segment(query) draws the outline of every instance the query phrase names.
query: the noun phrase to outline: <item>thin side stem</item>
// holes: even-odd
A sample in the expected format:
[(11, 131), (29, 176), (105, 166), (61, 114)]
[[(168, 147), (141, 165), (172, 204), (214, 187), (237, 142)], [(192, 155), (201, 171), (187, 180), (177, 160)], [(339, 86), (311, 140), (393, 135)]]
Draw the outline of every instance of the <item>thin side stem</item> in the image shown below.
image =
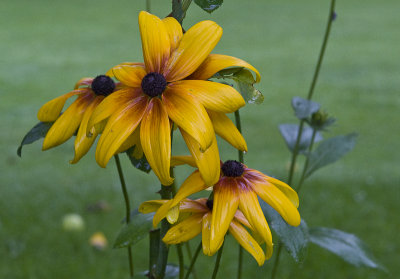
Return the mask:
[(194, 269), (194, 265), (196, 261), (200, 251), (202, 247), (202, 243), (201, 240), (195, 252), (190, 264), (186, 274), (185, 279), (188, 279), (190, 275), (192, 270)]
[(217, 275), (219, 268), (221, 258), (223, 250), (224, 242), (218, 252), (217, 257), (215, 264), (214, 270), (212, 275), (212, 279), (215, 279)]
[[(302, 174), (298, 185), (296, 190), (298, 194), (299, 193), (304, 181), (306, 177), (306, 175), (305, 177), (308, 168), (309, 160), (309, 156), (307, 156), (304, 164)], [(313, 130), (311, 141), (308, 150), (308, 154), (310, 154), (312, 150), (316, 135), (317, 131), (318, 130), (314, 129)]]
[[(121, 165), (118, 154), (114, 155), (114, 156), (118, 172), (122, 190), (124, 198), (126, 211), (126, 223), (128, 224), (130, 221), (130, 211), (131, 213), (130, 206), (129, 196), (128, 194), (124, 177)], [(131, 246), (127, 247), (128, 252), (128, 256), (129, 268), (130, 278), (134, 278), (134, 270), (132, 252)]]
[(177, 244), (176, 246), (177, 250), (179, 265), (179, 279), (183, 279), (184, 277), (184, 257), (181, 244)]
[(150, 13), (151, 11), (151, 0), (146, 0), (146, 11)]
[(271, 278), (275, 278), (277, 271), (279, 263), (280, 255), (282, 249), (282, 245), (280, 243), (277, 250), (275, 261), (271, 272)]
[[(190, 243), (189, 242), (185, 242), (185, 244), (189, 260), (192, 261), (193, 257), (192, 255)], [(197, 275), (194, 266), (192, 269), (192, 274), (194, 279), (197, 279)]]

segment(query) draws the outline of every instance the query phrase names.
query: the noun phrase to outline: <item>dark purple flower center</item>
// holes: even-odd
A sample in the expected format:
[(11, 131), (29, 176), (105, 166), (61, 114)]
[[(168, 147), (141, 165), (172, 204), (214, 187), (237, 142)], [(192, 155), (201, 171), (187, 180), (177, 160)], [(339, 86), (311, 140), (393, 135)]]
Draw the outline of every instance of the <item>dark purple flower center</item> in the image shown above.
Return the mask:
[(206, 206), (210, 209), (211, 212), (213, 208), (213, 200), (208, 199), (206, 202)]
[(155, 97), (161, 95), (165, 89), (167, 85), (167, 81), (163, 75), (155, 72), (154, 72), (147, 74), (142, 80), (141, 85), (143, 92), (147, 95), (151, 97)]
[(237, 161), (233, 160), (228, 160), (222, 165), (221, 169), (224, 175), (224, 176), (231, 177), (238, 177), (242, 175), (244, 171), (244, 169), (243, 164)]
[(92, 82), (91, 87), (95, 94), (98, 95), (108, 96), (110, 94), (115, 90), (115, 82), (109, 77), (105, 75), (98, 75)]

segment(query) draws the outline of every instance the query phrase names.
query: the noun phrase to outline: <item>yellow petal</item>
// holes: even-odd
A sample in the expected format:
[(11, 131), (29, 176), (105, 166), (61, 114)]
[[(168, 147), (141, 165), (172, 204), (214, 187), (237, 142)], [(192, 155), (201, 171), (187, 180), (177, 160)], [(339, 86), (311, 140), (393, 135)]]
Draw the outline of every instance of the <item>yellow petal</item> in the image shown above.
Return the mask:
[(211, 226), (212, 214), (208, 213), (204, 215), (202, 221), (202, 243), (203, 253), (208, 256), (212, 256), (213, 254), (210, 249), (210, 242), (211, 230)]
[(214, 132), (211, 121), (204, 107), (199, 101), (182, 89), (174, 90), (167, 88), (167, 90), (163, 93), (162, 98), (169, 116), (177, 125), (197, 141), (200, 145), (203, 151), (207, 149), (212, 143), (214, 136)]
[(93, 79), (94, 78), (86, 77), (81, 79), (75, 84), (74, 88), (75, 90), (82, 86), (86, 87), (90, 87), (92, 83)]
[[(140, 145), (140, 129), (139, 127), (135, 129), (135, 130), (124, 142), (120, 147), (116, 153), (120, 153), (125, 151), (132, 147), (134, 145), (136, 150), (138, 145), (139, 147)], [(134, 155), (133, 153), (132, 155)]]
[(183, 35), (182, 28), (178, 21), (175, 18), (171, 17), (167, 17), (161, 20), (163, 21), (169, 36), (171, 47), (171, 52), (175, 50), (179, 44), (180, 41)]
[(262, 237), (266, 243), (272, 245), (272, 235), (269, 227), (266, 221), (258, 200), (256, 193), (249, 189), (243, 189), (239, 191), (239, 196), (240, 198), (239, 207), (251, 225), (253, 229), (259, 233)]
[(185, 155), (187, 156), (172, 156), (171, 161), (171, 167), (182, 165), (186, 164), (191, 166), (193, 167), (197, 167), (195, 159), (191, 156), (189, 155)]
[(237, 210), (235, 214), (234, 218), (242, 224), (253, 230), (253, 229), (250, 224), (246, 218), (240, 210)]
[(219, 180), (220, 174), (220, 160), (218, 148), (217, 143), (215, 136), (212, 145), (206, 150), (202, 153), (199, 143), (184, 131), (180, 129), (183, 138), (189, 150), (193, 157), (200, 172), (202, 178), (204, 182), (207, 186), (213, 186)]
[(145, 67), (144, 63), (134, 62), (124, 62), (122, 63), (121, 63), (108, 70), (106, 73), (106, 75), (110, 77), (114, 77), (113, 69), (117, 67), (124, 66), (136, 66), (134, 65), (138, 66), (138, 65), (143, 67), (144, 69)]
[(237, 149), (241, 151), (247, 151), (247, 145), (243, 137), (231, 120), (224, 113), (216, 112), (209, 110), (208, 109), (208, 113), (213, 125), (215, 133), (217, 134)]
[(134, 131), (140, 122), (146, 109), (148, 97), (142, 96), (132, 100), (123, 106), (120, 110), (116, 112), (110, 117), (97, 145), (96, 154), (96, 160), (101, 167), (105, 167), (110, 159), (118, 150), (124, 142)]
[(70, 161), (71, 164), (75, 164), (87, 153), (97, 137), (97, 133), (95, 131), (91, 137), (87, 137), (86, 133), (88, 121), (94, 110), (98, 105), (104, 98), (104, 96), (96, 96), (93, 100), (87, 107), (82, 119), (75, 141), (74, 145), (75, 153), (73, 160)]
[(169, 210), (166, 217), (168, 222), (171, 224), (172, 224), (176, 223), (179, 217), (179, 205), (177, 205), (173, 207), (169, 209)]
[[(117, 91), (114, 92), (105, 98), (97, 107), (94, 111), (88, 123), (87, 128), (87, 134), (90, 134), (93, 127), (94, 126), (109, 117), (115, 112), (118, 111), (127, 104), (134, 99), (142, 95), (140, 90), (136, 90), (128, 88)], [(99, 132), (98, 129), (95, 130)]]
[(85, 89), (81, 89), (79, 90), (75, 90), (58, 97), (48, 102), (41, 107), (38, 112), (37, 116), (39, 120), (39, 121), (46, 122), (52, 122), (56, 120), (60, 115), (61, 111), (64, 106), (64, 105), (68, 98), (69, 98), (76, 95), (81, 95), (89, 92), (89, 90)]
[(252, 255), (256, 260), (259, 266), (263, 265), (265, 261), (265, 257), (264, 253), (262, 249), (255, 240), (248, 232), (240, 223), (233, 220), (230, 225), (229, 231), (242, 247)]
[(165, 218), (167, 215), (172, 206), (171, 205), (173, 202), (173, 200), (167, 200), (169, 201), (165, 203), (159, 207), (155, 214), (153, 218), (153, 227), (155, 228), (161, 220)]
[(223, 241), (226, 233), (229, 229), (229, 225), (234, 217), (238, 207), (239, 203), (239, 198), (237, 188), (235, 184), (232, 184), (233, 179), (220, 180), (218, 184), (214, 186), (214, 197), (212, 215), (210, 249), (211, 253), (215, 253)]
[(210, 54), (194, 73), (188, 79), (195, 79), (206, 80), (210, 78), (215, 74), (220, 71), (226, 68), (233, 67), (243, 67), (252, 70), (256, 75), (255, 81), (258, 82), (260, 81), (260, 75), (258, 71), (253, 66), (241, 59), (234, 57), (225, 55), (217, 54)]
[(202, 227), (202, 220), (203, 214), (195, 214), (190, 217), (174, 226), (170, 228), (162, 240), (168, 244), (177, 244), (182, 242), (186, 242), (201, 233)]
[(42, 149), (45, 150), (59, 145), (63, 143), (69, 139), (77, 130), (81, 122), (84, 113), (87, 107), (91, 102), (94, 97), (92, 93), (88, 93), (88, 94), (78, 97), (68, 108), (56, 121), (49, 130), (44, 139)]
[(187, 199), (182, 200), (179, 204), (179, 210), (182, 214), (182, 212), (197, 213), (205, 212), (209, 211), (208, 207), (205, 204), (205, 203), (207, 199), (206, 198), (202, 198), (202, 199), (193, 200)]
[(124, 84), (128, 86), (136, 88), (141, 86), (142, 79), (146, 76), (146, 71), (143, 65), (120, 65), (122, 66), (117, 66), (112, 69), (114, 75), (116, 79), (117, 79)]
[(158, 98), (152, 98), (147, 108), (145, 115), (144, 115), (140, 129), (140, 138), (142, 147), (145, 155), (152, 169), (163, 185), (169, 185), (173, 183), (173, 178), (170, 177), (171, 140), (171, 130), (168, 115), (160, 99)]
[(228, 85), (210, 81), (198, 80), (183, 80), (169, 84), (169, 88), (174, 91), (184, 91), (189, 93), (197, 99), (207, 109), (220, 112), (229, 113), (233, 112), (244, 106), (245, 102), (241, 94), (232, 87)]
[(161, 73), (161, 71), (168, 60), (170, 53), (170, 41), (168, 32), (164, 22), (157, 17), (149, 13), (142, 11), (139, 15), (139, 27), (141, 35), (143, 55), (146, 68), (148, 73), (154, 72)]
[(159, 207), (169, 201), (170, 200), (152, 200), (144, 202), (139, 206), (138, 210), (142, 213), (145, 214), (146, 214), (157, 211)]
[(187, 31), (183, 36), (177, 49), (172, 54), (164, 70), (164, 74), (168, 82), (176, 81), (183, 79), (193, 73), (206, 58), (216, 45), (222, 36), (222, 28), (212, 21), (203, 21), (196, 24)]
[(259, 183), (257, 182), (252, 184), (254, 190), (260, 197), (262, 199), (278, 212), (287, 223), (293, 226), (298, 226), (300, 223), (300, 215), (297, 209), (287, 197), (276, 187), (272, 184), (267, 182), (265, 183)]
[(267, 181), (275, 185), (279, 190), (285, 194), (287, 198), (291, 201), (296, 208), (300, 207), (299, 206), (299, 200), (298, 195), (295, 190), (293, 190), (290, 186), (283, 182), (277, 179), (264, 175)]

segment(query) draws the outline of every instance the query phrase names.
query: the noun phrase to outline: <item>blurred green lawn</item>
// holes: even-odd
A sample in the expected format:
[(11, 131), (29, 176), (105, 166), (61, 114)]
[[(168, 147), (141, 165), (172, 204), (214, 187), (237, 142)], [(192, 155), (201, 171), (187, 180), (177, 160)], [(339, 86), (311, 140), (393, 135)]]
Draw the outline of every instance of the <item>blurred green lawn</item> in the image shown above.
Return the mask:
[[(0, 88), (1, 168), (0, 185), (0, 278), (127, 278), (126, 251), (109, 249), (103, 252), (93, 251), (87, 240), (95, 231), (103, 231), (111, 244), (120, 228), (124, 207), (114, 161), (105, 170), (96, 166), (93, 151), (76, 165), (67, 163), (73, 156), (73, 141), (43, 153), (40, 142), (24, 147), (22, 160), (17, 157), (16, 149), (25, 133), (37, 122), (35, 113), (43, 103), (70, 90), (79, 78), (103, 73), (111, 66), (124, 61), (142, 61), (140, 38), (137, 23), (138, 12), (145, 8), (144, 1), (87, 1), (3, 0), (0, 11)], [(356, 149), (337, 164), (327, 167), (312, 177), (302, 189), (300, 209), (302, 216), (310, 226), (335, 227), (355, 234), (368, 243), (379, 261), (389, 269), (389, 274), (367, 269), (356, 269), (335, 256), (316, 247), (310, 247), (306, 261), (300, 267), (285, 253), (278, 278), (387, 278), (400, 272), (399, 264), (400, 160), (399, 116), (400, 100), (400, 66), (398, 20), (400, 1), (388, 0), (383, 2), (368, 0), (364, 1), (339, 1), (336, 8), (338, 16), (334, 24), (325, 60), (315, 94), (315, 100), (339, 120), (326, 137), (356, 131), (359, 135)], [(212, 19), (224, 27), (224, 36), (214, 52), (240, 57), (252, 63), (262, 73), (262, 80), (258, 87), (266, 96), (263, 105), (250, 105), (243, 109), (243, 132), (249, 147), (245, 160), (249, 166), (285, 179), (290, 155), (278, 132), (277, 124), (296, 121), (289, 105), (291, 97), (306, 95), (322, 39), (329, 1), (248, 1), (233, 0), (225, 2), (221, 9), (209, 16), (193, 4), (183, 25), (186, 29), (199, 20)], [(131, 195), (135, 206), (146, 199), (157, 199), (158, 182), (153, 174), (145, 175), (131, 168), (124, 156), (123, 162)], [(237, 249), (230, 237), (223, 253), (221, 277), (231, 278), (235, 274)], [(83, 233), (67, 233), (61, 229), (62, 216), (72, 212), (80, 213), (87, 223)], [(251, 257), (246, 253), (245, 278), (268, 278), (272, 260), (259, 269)], [(147, 238), (134, 247), (137, 272), (147, 269)], [(214, 260), (202, 255), (196, 267), (200, 275), (210, 276)], [(88, 213), (86, 206), (99, 200), (106, 200), (112, 209), (105, 213)], [(170, 12), (169, 1), (153, 0), (153, 13), (163, 17)], [(237, 153), (230, 147), (221, 143), (223, 160), (233, 157)], [(191, 170), (179, 171), (178, 183)], [(171, 249), (172, 261), (176, 262), (175, 249)], [(174, 150), (185, 150), (178, 143)]]

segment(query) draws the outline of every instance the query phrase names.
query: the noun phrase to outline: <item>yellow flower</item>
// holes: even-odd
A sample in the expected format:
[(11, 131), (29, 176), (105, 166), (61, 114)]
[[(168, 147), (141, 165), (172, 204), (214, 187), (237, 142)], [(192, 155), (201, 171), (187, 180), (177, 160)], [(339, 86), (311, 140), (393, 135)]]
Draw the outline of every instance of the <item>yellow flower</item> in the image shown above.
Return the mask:
[[(259, 203), (258, 196), (266, 202), (280, 214), (287, 223), (293, 226), (298, 226), (300, 223), (300, 216), (297, 209), (299, 202), (297, 193), (289, 186), (283, 182), (250, 168), (236, 161), (230, 160), (221, 165), (221, 176), (219, 180), (213, 187), (213, 213), (211, 221), (210, 244), (210, 249), (211, 253), (215, 253), (222, 243), (225, 235), (238, 208), (241, 210), (253, 229), (267, 245), (266, 259), (272, 255), (272, 235)], [(205, 184), (197, 169), (184, 182), (173, 199), (162, 205), (157, 211), (153, 219), (153, 225), (156, 226), (170, 211), (178, 206), (181, 201), (190, 195), (206, 189), (208, 186)]]
[(215, 132), (221, 134), (233, 144), (245, 150), (246, 146), (243, 137), (232, 138), (231, 133), (239, 134), (233, 124), (223, 126), (230, 121), (225, 114), (233, 112), (245, 105), (243, 98), (233, 87), (207, 80), (220, 70), (229, 67), (244, 67), (256, 72), (256, 80), (259, 81), (260, 77), (256, 69), (244, 61), (230, 56), (214, 54), (210, 54), (222, 35), (222, 28), (212, 21), (202, 21), (193, 26), (183, 35), (181, 25), (173, 18), (169, 17), (162, 19), (142, 11), (139, 15), (139, 26), (141, 35), (144, 63), (123, 63), (114, 67), (108, 72), (126, 86), (105, 99), (94, 112), (89, 122), (88, 130), (101, 121), (109, 119), (97, 146), (96, 159), (99, 165), (104, 167), (126, 139), (140, 127), (140, 141), (145, 155), (154, 172), (165, 186), (174, 182), (170, 175), (171, 141), (171, 121), (178, 126), (192, 154), (198, 163), (202, 176), (208, 185), (214, 184), (219, 179), (219, 153), (216, 145)]
[[(204, 254), (211, 256), (216, 252), (210, 249), (211, 237), (211, 224), (213, 217), (213, 201), (202, 198), (195, 200), (184, 199), (179, 204), (179, 211), (185, 216), (179, 219), (177, 224), (171, 227), (167, 232), (163, 239), (164, 242), (168, 244), (176, 244), (188, 241), (201, 233), (202, 235), (202, 245)], [(237, 210), (234, 214), (233, 218), (229, 222), (229, 231), (238, 242), (238, 243), (254, 257), (260, 266), (265, 262), (265, 256), (263, 250), (257, 242), (244, 227), (245, 226), (252, 230), (254, 230), (241, 211)], [(161, 205), (167, 203), (169, 200), (155, 200), (142, 203), (138, 210), (143, 213), (148, 213), (156, 211)], [(222, 245), (222, 241), (217, 249)]]
[[(100, 104), (105, 97), (113, 92), (116, 86), (114, 82), (110, 77), (104, 75), (100, 75), (95, 78), (83, 78), (76, 83), (74, 90), (56, 98), (48, 102), (41, 107), (37, 116), (40, 121), (45, 122), (54, 122), (45, 137), (42, 149), (46, 150), (59, 145), (63, 143), (73, 136), (77, 132), (75, 143), (75, 154), (74, 159), (69, 162), (73, 163), (77, 163), (88, 151), (96, 138), (99, 129), (91, 129), (92, 137), (86, 137), (88, 120), (96, 107)], [(74, 96), (78, 96), (76, 100), (60, 115), (67, 99)]]

